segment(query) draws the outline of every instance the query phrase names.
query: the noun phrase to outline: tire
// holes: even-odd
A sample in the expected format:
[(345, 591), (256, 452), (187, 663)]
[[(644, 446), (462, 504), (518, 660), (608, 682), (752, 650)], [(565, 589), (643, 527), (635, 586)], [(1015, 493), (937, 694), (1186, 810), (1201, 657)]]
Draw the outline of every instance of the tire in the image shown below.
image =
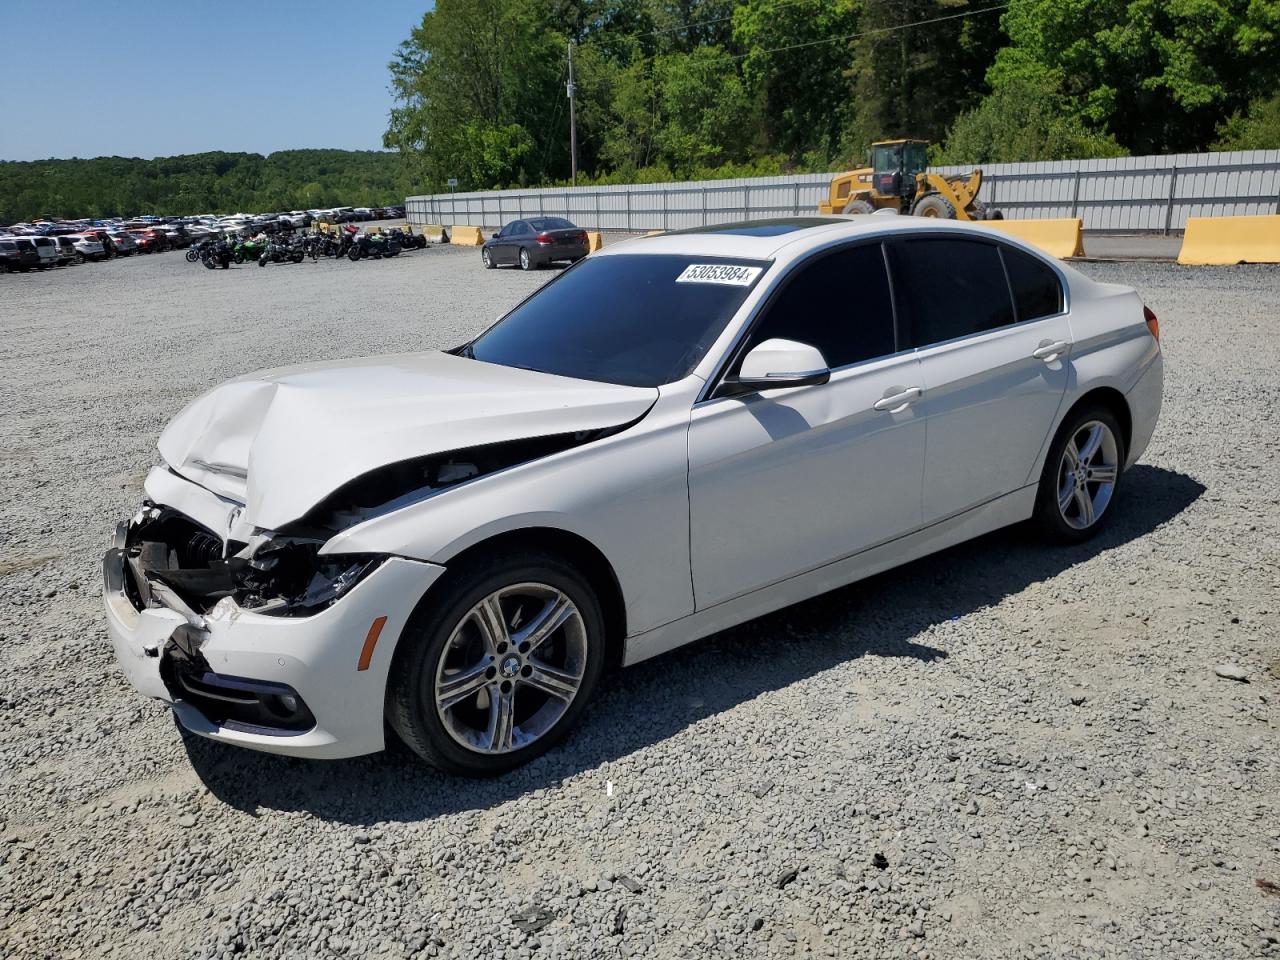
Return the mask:
[[(454, 571), (410, 618), (392, 663), (386, 701), (387, 721), (407, 746), (432, 765), (447, 772), (476, 776), (491, 776), (507, 772), (543, 754), (568, 733), (587, 704), (602, 672), (606, 651), (603, 618), (598, 601), (584, 577), (571, 565), (551, 553), (526, 552), (488, 557)], [(539, 648), (547, 655), (527, 658), (517, 644), (521, 633), (517, 628), (529, 601), (545, 604), (528, 617), (526, 631), (538, 617), (569, 604), (573, 611), (552, 630)], [(475, 671), (475, 684), (449, 708), (439, 708), (438, 688), (452, 666), (455, 675)], [(571, 699), (551, 695), (526, 676), (536, 676), (533, 663), (555, 669), (561, 677), (576, 678)], [(482, 630), (482, 604), (505, 591), (497, 600), (502, 629)], [(493, 731), (504, 701), (515, 714), (506, 738), (498, 738)]]
[(956, 212), (954, 206), (938, 193), (930, 193), (917, 200), (912, 209), (912, 215), (924, 217), (950, 219), (956, 219)]
[(217, 265), (212, 258), (202, 260), (203, 264), (207, 269), (212, 270), (216, 269)]
[(488, 248), (484, 248), (482, 251), (482, 262), (485, 268), (490, 270), (494, 269), (496, 265)]
[(198, 253), (193, 249), (189, 248), (185, 255), (186, 262), (196, 262), (199, 258)]
[(846, 206), (844, 211), (845, 215), (868, 215), (874, 213), (875, 209), (873, 205), (867, 201), (859, 199), (851, 202)]
[(348, 259), (352, 262), (356, 262), (360, 259), (362, 255), (359, 247), (354, 246), (350, 248), (347, 254)]
[(521, 269), (525, 271), (529, 271), (536, 268), (526, 248), (521, 248), (519, 256), (519, 264)]
[[(1095, 405), (1072, 412), (1063, 423), (1049, 448), (1039, 485), (1033, 519), (1042, 534), (1052, 541), (1069, 544), (1082, 542), (1092, 537), (1105, 526), (1114, 511), (1113, 504), (1122, 479), (1126, 453), (1123, 434), (1115, 415), (1105, 406)], [(1072, 466), (1092, 443), (1098, 430), (1096, 447), (1087, 454), (1087, 477), (1082, 477)], [(1103, 477), (1097, 481), (1087, 478), (1095, 475)], [(1069, 446), (1075, 459), (1067, 454)]]

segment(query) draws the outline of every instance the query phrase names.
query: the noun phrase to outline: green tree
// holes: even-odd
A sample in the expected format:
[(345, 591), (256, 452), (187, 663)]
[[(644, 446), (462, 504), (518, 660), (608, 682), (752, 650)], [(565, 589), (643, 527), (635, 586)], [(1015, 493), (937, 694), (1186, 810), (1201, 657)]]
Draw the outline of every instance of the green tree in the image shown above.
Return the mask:
[(747, 0), (734, 13), (733, 38), (744, 54), (742, 72), (760, 108), (763, 141), (796, 159), (815, 150), (825, 159), (834, 155), (853, 114), (853, 86), (849, 73), (853, 61), (849, 44), (831, 39), (853, 34), (858, 26), (859, 0)]
[(1002, 23), (1011, 43), (1000, 50), (987, 77), (993, 91), (1004, 91), (1020, 86), (1051, 90), (1065, 99), (1066, 111), (1097, 131), (1109, 130), (1119, 143), (1136, 154), (1199, 150), (1211, 142), (1221, 118), (1246, 108), (1252, 100), (1275, 91), (1280, 83), (1280, 0), (1012, 0)]
[(857, 156), (871, 142), (880, 139), (917, 138), (938, 141), (957, 114), (978, 104), (985, 87), (983, 78), (1003, 38), (998, 16), (985, 12), (994, 6), (987, 0), (864, 0), (858, 38), (854, 44), (855, 111), (844, 149)]
[(1280, 149), (1280, 93), (1269, 98), (1256, 101), (1245, 111), (1237, 112), (1227, 119), (1218, 129), (1218, 139), (1213, 145), (1214, 150), (1255, 150)]
[(550, 173), (568, 167), (562, 136), (548, 123), (555, 99), (564, 95), (561, 83), (566, 48), (564, 38), (549, 28), (542, 9), (523, 0), (439, 0), (401, 46), (391, 66), (392, 86), (397, 98), (383, 142), (409, 156), (426, 189), (441, 189), (448, 178), (457, 176), (464, 189), (541, 181)]
[(960, 115), (947, 132), (944, 145), (935, 147), (931, 154), (931, 162), (944, 165), (956, 165), (1122, 156), (1127, 153), (1111, 136), (1090, 129), (1077, 117), (1069, 115), (1060, 97), (1050, 90), (1025, 84), (1001, 89), (985, 98), (979, 106)]

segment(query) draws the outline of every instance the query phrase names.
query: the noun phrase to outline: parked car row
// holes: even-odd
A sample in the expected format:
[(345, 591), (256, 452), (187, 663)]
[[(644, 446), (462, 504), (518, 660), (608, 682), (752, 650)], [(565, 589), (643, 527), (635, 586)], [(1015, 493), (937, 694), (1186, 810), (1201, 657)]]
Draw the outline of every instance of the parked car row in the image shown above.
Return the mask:
[(152, 217), (63, 220), (44, 219), (0, 228), (0, 272), (39, 270), (142, 253), (147, 254), (187, 248), (205, 241), (226, 239), (232, 241), (253, 236), (286, 234), (321, 223), (347, 223), (404, 216), (404, 206), (369, 208), (346, 207), (257, 214), (201, 215), (182, 217)]

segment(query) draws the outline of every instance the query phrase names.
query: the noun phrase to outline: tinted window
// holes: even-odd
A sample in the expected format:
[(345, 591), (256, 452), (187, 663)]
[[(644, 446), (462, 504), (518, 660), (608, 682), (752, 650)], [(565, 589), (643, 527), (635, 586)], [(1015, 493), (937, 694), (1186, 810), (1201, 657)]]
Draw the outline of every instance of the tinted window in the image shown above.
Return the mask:
[(1014, 297), (1019, 322), (1057, 314), (1063, 311), (1062, 291), (1057, 275), (1052, 268), (1033, 256), (1012, 248), (1002, 247), (1001, 251)]
[(893, 311), (883, 254), (880, 244), (857, 246), (819, 256), (810, 263), (800, 266), (768, 306), (766, 314), (751, 335), (750, 346), (774, 338), (790, 339), (818, 347), (831, 369), (895, 353)]
[(573, 229), (575, 225), (563, 218), (548, 217), (536, 219), (529, 221), (535, 231), (548, 230)]
[(998, 248), (993, 244), (963, 239), (920, 238), (901, 241), (895, 248), (894, 274), (899, 308), (905, 307), (912, 333), (912, 345), (920, 347), (1012, 324), (1014, 317), (1010, 294)]
[[(479, 360), (583, 379), (639, 386), (658, 386), (687, 376), (704, 356), (768, 266), (766, 262), (683, 255), (628, 254), (588, 258), (544, 286), (460, 352)], [(695, 264), (713, 265), (697, 279), (679, 280)], [(744, 283), (723, 282), (727, 273)]]

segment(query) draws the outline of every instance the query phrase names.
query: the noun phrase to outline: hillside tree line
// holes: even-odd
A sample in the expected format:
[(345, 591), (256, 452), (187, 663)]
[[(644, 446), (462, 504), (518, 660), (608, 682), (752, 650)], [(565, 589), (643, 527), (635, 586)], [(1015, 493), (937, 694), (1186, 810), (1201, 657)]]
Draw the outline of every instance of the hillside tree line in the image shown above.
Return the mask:
[(388, 151), (292, 150), (267, 154), (214, 152), (153, 159), (110, 157), (22, 162), (0, 161), (0, 225), (41, 217), (91, 217), (128, 216), (144, 213), (160, 215), (277, 211), (340, 206), (382, 205), (402, 201), (411, 190), (408, 170), (399, 155)]
[(403, 153), (418, 189), (438, 192), (452, 176), (463, 190), (565, 183), (570, 172), (566, 91), (568, 43), (574, 43), (580, 183), (630, 182), (838, 169), (861, 163), (867, 145), (875, 139), (913, 137), (933, 140), (935, 161), (962, 164), (1280, 146), (1280, 0), (439, 0), (400, 48), (390, 68), (396, 101), (383, 143)]

